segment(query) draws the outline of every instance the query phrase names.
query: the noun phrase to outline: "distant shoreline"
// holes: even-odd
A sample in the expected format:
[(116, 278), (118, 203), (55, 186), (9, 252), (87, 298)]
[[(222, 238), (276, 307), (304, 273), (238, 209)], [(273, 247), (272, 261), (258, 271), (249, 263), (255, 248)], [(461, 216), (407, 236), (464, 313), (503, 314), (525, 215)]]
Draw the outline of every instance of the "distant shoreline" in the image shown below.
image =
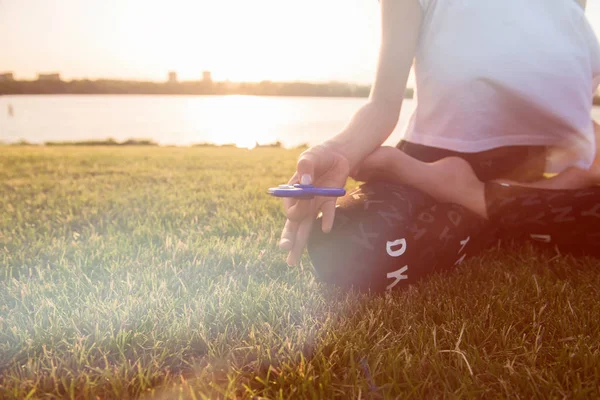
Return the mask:
[[(112, 138), (106, 138), (97, 140), (93, 139), (89, 140), (73, 141), (48, 141), (41, 143), (35, 143), (24, 140), (13, 142), (4, 142), (0, 141), (0, 146), (15, 146), (70, 147), (126, 147), (137, 147), (142, 146), (163, 147), (194, 148), (246, 148), (244, 147), (239, 147), (234, 143), (229, 143), (219, 144), (208, 142), (193, 143), (186, 145), (166, 145), (160, 144), (150, 139), (129, 139), (122, 141), (118, 141)], [(285, 147), (281, 141), (261, 144), (257, 142), (253, 148), (288, 149), (307, 149), (310, 145), (306, 143), (290, 147)]]
[[(348, 97), (363, 98), (368, 97), (371, 89), (370, 85), (360, 85), (338, 82), (320, 83), (298, 82), (277, 82), (265, 81), (257, 83), (251, 83), (243, 82), (239, 83), (227, 82), (199, 81), (175, 82), (152, 82), (108, 80), (74, 80), (70, 81), (54, 80), (37, 80), (27, 81), (5, 80), (0, 82), (0, 95), (50, 95), (71, 94), (108, 95), (246, 95), (269, 96), (320, 97)], [(414, 93), (413, 88), (407, 88), (405, 94), (406, 98), (412, 98)]]
[[(298, 82), (279, 82), (265, 81), (256, 83), (240, 82), (242, 83), (202, 81), (172, 82), (130, 81), (108, 80), (75, 80), (69, 81), (55, 80), (37, 80), (27, 81), (9, 80), (0, 82), (0, 96), (5, 95), (171, 95), (175, 96), (182, 95), (245, 95), (283, 97), (364, 98), (369, 96), (371, 87), (367, 85), (360, 85), (338, 82), (320, 83)], [(407, 88), (405, 92), (405, 98), (410, 99), (414, 98), (414, 88)], [(600, 96), (594, 96), (593, 105), (600, 106)]]

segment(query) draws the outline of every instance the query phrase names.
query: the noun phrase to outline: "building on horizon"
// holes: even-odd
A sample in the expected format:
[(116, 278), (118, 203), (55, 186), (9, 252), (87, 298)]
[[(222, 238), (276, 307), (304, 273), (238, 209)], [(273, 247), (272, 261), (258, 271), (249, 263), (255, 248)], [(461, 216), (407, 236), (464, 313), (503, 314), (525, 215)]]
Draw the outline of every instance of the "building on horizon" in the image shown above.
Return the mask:
[(12, 72), (3, 72), (5, 73), (0, 73), (0, 81), (3, 82), (10, 81), (14, 81), (14, 76)]
[(202, 74), (202, 81), (206, 83), (212, 83), (212, 75), (210, 71), (203, 71)]
[(58, 73), (39, 73), (38, 76), (38, 81), (61, 81), (60, 74)]
[(176, 71), (169, 71), (168, 76), (168, 83), (172, 83), (170, 84), (176, 83), (178, 82), (178, 78), (177, 73)]

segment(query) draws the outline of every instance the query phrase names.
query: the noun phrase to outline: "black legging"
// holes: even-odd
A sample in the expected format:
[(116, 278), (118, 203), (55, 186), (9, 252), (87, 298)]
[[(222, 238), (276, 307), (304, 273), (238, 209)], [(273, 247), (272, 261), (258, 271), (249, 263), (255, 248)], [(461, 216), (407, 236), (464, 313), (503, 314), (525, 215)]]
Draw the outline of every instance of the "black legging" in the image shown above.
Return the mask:
[[(600, 189), (560, 191), (508, 187), (490, 183), (485, 187), (490, 219), (486, 220), (457, 204), (439, 203), (429, 196), (409, 186), (393, 184), (383, 181), (373, 181), (359, 187), (339, 200), (333, 230), (328, 234), (323, 234), (317, 222), (307, 246), (319, 279), (342, 286), (375, 291), (403, 287), (437, 271), (448, 270), (493, 244), (500, 238), (531, 239), (544, 245), (557, 246), (561, 251), (582, 254), (600, 255), (600, 229), (593, 229), (600, 216)], [(459, 156), (468, 161), (479, 178), (484, 181), (500, 178), (528, 181), (541, 179), (545, 163), (545, 149), (541, 147), (506, 147), (480, 153), (465, 154), (403, 142), (398, 147), (411, 156), (426, 162), (431, 162), (450, 156)]]

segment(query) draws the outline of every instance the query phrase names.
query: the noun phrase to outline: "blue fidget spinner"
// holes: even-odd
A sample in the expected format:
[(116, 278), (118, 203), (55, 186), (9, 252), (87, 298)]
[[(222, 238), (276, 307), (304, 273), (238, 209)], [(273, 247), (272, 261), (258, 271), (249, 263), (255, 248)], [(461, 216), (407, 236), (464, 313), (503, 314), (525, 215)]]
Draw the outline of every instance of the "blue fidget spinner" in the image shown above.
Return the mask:
[(290, 185), (287, 184), (268, 189), (268, 193), (276, 197), (282, 197), (304, 199), (311, 199), (317, 196), (332, 197), (340, 197), (345, 195), (346, 193), (345, 189), (341, 188), (325, 187), (316, 187), (312, 185), (306, 185), (298, 184)]

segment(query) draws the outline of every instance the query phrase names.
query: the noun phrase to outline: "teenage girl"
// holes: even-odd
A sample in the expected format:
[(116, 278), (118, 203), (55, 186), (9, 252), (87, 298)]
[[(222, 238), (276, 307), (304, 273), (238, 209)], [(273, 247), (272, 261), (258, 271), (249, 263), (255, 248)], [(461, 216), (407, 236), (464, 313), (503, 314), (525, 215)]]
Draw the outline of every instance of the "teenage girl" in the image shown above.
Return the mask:
[[(589, 172), (596, 154), (593, 122), (590, 116), (593, 95), (600, 80), (600, 45), (584, 14), (584, 0), (381, 0), (382, 35), (378, 66), (370, 98), (341, 133), (302, 154), (291, 182), (312, 183), (318, 186), (343, 186), (349, 176), (369, 179), (368, 183), (337, 202), (323, 197), (308, 201), (285, 200), (287, 219), (279, 245), (288, 252), (288, 264), (297, 264), (310, 237), (309, 252), (318, 275), (325, 281), (374, 289), (401, 286), (439, 269), (448, 268), (502, 236), (529, 238), (577, 252), (593, 253), (596, 222), (588, 224), (578, 220), (596, 217), (595, 202), (600, 203), (600, 192), (572, 190), (590, 184), (594, 171)], [(398, 121), (408, 74), (414, 62), (418, 103), (398, 150), (380, 148)], [(463, 201), (472, 195), (440, 195), (439, 188), (458, 187), (469, 181), (479, 194), (473, 204)], [(550, 183), (535, 184), (528, 188), (515, 184), (542, 180), (545, 173), (564, 173)], [(534, 223), (524, 221), (535, 212), (527, 207), (532, 201), (545, 214)], [(318, 213), (320, 229), (312, 229)], [(555, 226), (569, 222), (569, 228)]]

